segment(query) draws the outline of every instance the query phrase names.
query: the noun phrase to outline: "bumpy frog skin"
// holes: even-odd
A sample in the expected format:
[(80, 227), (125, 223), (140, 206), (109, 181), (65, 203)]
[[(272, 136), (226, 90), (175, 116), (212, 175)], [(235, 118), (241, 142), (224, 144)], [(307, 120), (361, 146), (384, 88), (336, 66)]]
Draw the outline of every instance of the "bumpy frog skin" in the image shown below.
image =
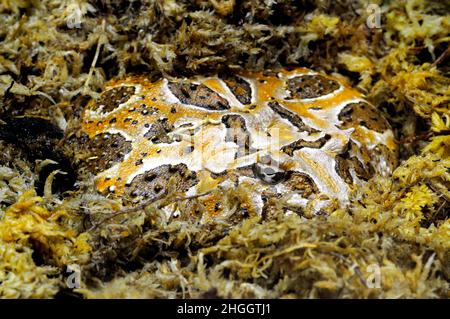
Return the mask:
[(130, 76), (110, 81), (99, 99), (90, 103), (83, 114), (82, 129), (88, 136), (90, 150), (95, 153), (89, 166), (96, 177), (96, 186), (99, 192), (137, 202), (154, 197), (165, 190), (171, 178), (176, 180), (175, 189), (186, 196), (206, 194), (197, 198), (207, 217), (225, 215), (231, 211), (221, 197), (224, 189), (235, 188), (242, 184), (253, 194), (240, 207), (253, 214), (261, 214), (268, 197), (280, 198), (287, 195), (286, 202), (295, 207), (303, 207), (313, 199), (318, 210), (329, 199), (336, 199), (342, 205), (347, 204), (349, 191), (376, 175), (389, 175), (396, 164), (394, 137), (388, 123), (377, 110), (356, 91), (339, 79), (302, 68), (272, 72), (228, 74), (179, 80), (161, 79), (154, 82), (144, 76)]

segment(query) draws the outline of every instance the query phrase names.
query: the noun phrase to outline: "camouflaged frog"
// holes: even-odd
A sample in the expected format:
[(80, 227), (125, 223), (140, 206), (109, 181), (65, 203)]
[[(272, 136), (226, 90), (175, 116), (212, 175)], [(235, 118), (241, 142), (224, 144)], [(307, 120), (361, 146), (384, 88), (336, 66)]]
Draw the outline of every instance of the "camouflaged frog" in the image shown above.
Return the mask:
[(82, 132), (89, 137), (85, 147), (94, 155), (86, 165), (95, 176), (96, 189), (100, 192), (132, 202), (140, 202), (165, 192), (169, 179), (174, 179), (177, 192), (189, 196), (198, 196), (197, 205), (201, 205), (206, 218), (229, 215), (233, 209), (221, 194), (226, 190), (242, 186), (251, 191), (251, 195), (239, 205), (250, 214), (262, 214), (269, 197), (281, 198), (294, 207), (303, 207), (313, 200), (316, 210), (334, 198), (342, 205), (347, 204), (349, 191), (376, 175), (389, 175), (396, 164), (396, 149), (393, 133), (386, 119), (357, 91), (339, 79), (304, 68), (295, 68), (272, 72), (230, 74), (174, 80), (163, 78), (154, 82), (144, 76), (130, 76), (110, 81), (99, 99), (90, 102), (82, 116)]

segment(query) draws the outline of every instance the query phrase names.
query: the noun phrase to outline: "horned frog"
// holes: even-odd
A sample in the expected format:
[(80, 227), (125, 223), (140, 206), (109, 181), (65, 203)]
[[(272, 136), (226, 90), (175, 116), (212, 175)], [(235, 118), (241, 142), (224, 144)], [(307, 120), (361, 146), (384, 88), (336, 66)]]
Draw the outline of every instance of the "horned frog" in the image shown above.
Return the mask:
[(243, 189), (240, 208), (250, 214), (262, 214), (267, 207), (268, 198), (283, 200), (293, 207), (302, 208), (312, 202), (317, 210), (332, 199), (344, 206), (348, 204), (349, 191), (363, 184), (374, 175), (389, 175), (396, 164), (396, 147), (393, 134), (387, 119), (357, 91), (340, 79), (304, 68), (294, 68), (255, 73), (224, 73), (213, 76), (174, 80), (162, 78), (154, 82), (142, 75), (134, 75), (109, 81), (99, 99), (91, 101), (82, 114), (82, 130), (88, 137), (86, 148), (98, 156), (86, 164), (95, 177), (95, 186), (99, 192), (131, 202), (138, 202), (154, 198), (166, 191), (170, 179), (177, 192), (196, 199), (197, 209), (201, 208), (203, 220), (232, 214), (237, 208), (222, 195), (229, 189)]

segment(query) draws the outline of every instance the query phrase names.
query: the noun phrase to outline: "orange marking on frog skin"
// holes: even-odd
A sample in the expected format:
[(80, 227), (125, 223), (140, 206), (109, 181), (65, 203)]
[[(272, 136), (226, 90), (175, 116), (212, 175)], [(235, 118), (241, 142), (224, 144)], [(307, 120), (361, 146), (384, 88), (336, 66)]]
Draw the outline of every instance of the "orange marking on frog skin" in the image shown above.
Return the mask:
[(208, 192), (217, 188), (220, 183), (224, 180), (224, 176), (219, 176), (215, 178), (212, 178), (210, 172), (206, 171), (201, 171), (197, 173), (200, 182), (196, 185), (197, 192), (200, 193), (204, 193)]

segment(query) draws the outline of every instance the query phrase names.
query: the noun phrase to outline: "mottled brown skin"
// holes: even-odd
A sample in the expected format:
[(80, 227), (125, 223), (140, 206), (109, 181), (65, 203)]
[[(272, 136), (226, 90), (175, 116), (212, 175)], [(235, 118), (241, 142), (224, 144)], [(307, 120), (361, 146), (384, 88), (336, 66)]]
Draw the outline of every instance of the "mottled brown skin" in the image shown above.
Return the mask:
[(244, 80), (238, 76), (233, 75), (229, 73), (224, 73), (219, 76), (220, 78), (224, 80), (224, 81), (228, 87), (240, 102), (246, 105), (251, 103), (251, 88), (249, 84)]
[(234, 142), (239, 145), (239, 149), (235, 157), (242, 156), (245, 154), (249, 154), (251, 152), (250, 147), (250, 136), (247, 130), (244, 119), (238, 115), (226, 115), (222, 117), (222, 121), (228, 129), (227, 134), (226, 141)]
[[(364, 147), (358, 148), (353, 142), (349, 143), (348, 148), (345, 153), (339, 154), (336, 158), (336, 170), (341, 177), (348, 183), (352, 183), (353, 179), (350, 174), (350, 169), (353, 169), (357, 176), (359, 178), (366, 181), (374, 176), (374, 172), (373, 163), (373, 159), (371, 156), (369, 151)], [(358, 159), (357, 155), (363, 159), (363, 163)]]
[(126, 198), (130, 198), (132, 202), (139, 202), (147, 199), (156, 198), (166, 193), (170, 180), (172, 188), (171, 191), (178, 192), (184, 192), (194, 185), (198, 182), (195, 172), (189, 171), (185, 165), (181, 164), (177, 165), (164, 165), (151, 170), (141, 175), (137, 176), (127, 188), (126, 193)]
[(225, 110), (230, 108), (228, 101), (223, 98), (218, 94), (209, 88), (202, 84), (199, 85), (197, 84), (186, 82), (178, 82), (176, 83), (170, 83), (169, 86), (173, 94), (183, 103), (197, 106), (212, 110)]
[(379, 162), (379, 158), (384, 158), (391, 167), (395, 167), (398, 165), (398, 161), (395, 153), (391, 151), (384, 145), (377, 145), (372, 151), (375, 155), (373, 159), (375, 162)]
[(348, 154), (344, 155), (337, 155), (335, 160), (336, 160), (335, 168), (340, 177), (343, 178), (346, 183), (353, 183), (353, 179), (350, 173), (350, 166), (351, 168), (350, 162), (348, 159)]
[(103, 106), (103, 112), (109, 112), (116, 108), (120, 104), (126, 102), (135, 92), (135, 87), (119, 87), (121, 88), (116, 88), (106, 91), (102, 93), (100, 99), (101, 103), (97, 105), (100, 107)]

